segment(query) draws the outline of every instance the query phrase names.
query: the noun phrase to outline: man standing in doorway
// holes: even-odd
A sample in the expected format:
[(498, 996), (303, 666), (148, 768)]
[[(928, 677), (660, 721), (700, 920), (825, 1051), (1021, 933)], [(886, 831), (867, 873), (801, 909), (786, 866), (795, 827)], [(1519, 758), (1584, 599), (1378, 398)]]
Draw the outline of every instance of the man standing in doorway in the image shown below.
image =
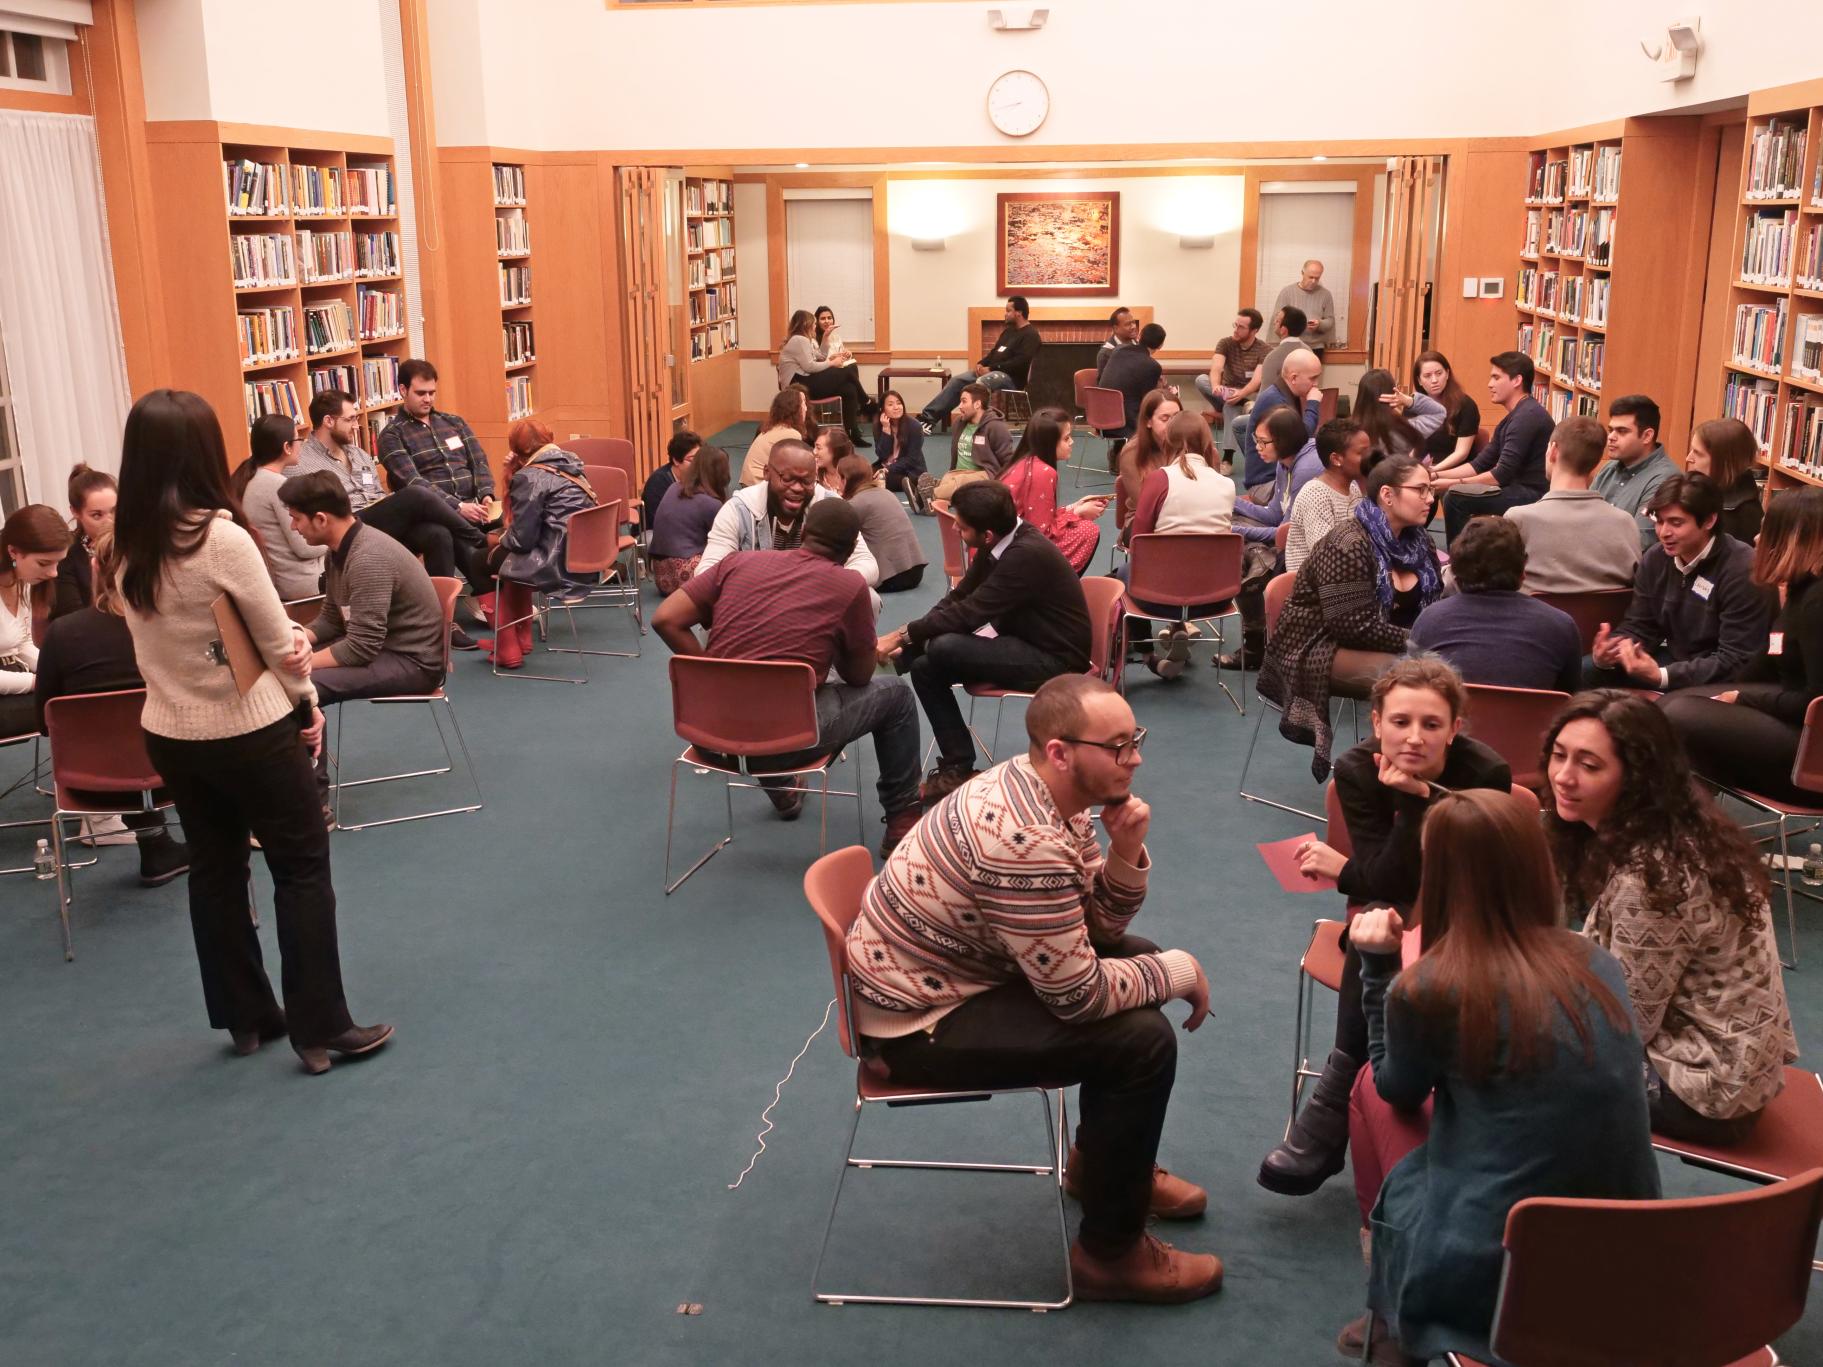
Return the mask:
[(930, 436), (938, 422), (945, 421), (968, 383), (979, 383), (991, 391), (1009, 388), (1023, 390), (1027, 388), (1031, 367), (1043, 342), (1029, 320), (1029, 303), (1023, 296), (1013, 295), (1007, 299), (1004, 312), (1005, 326), (996, 343), (974, 364), (973, 373), (955, 376), (918, 415), (924, 434)]
[(1305, 345), (1320, 355), (1325, 349), (1339, 344), (1341, 340), (1336, 334), (1334, 301), (1330, 290), (1321, 284), (1324, 268), (1322, 261), (1311, 259), (1304, 262), (1299, 279), (1281, 290), (1274, 306), (1278, 308), (1296, 307), (1303, 312), (1307, 321), (1301, 337)]

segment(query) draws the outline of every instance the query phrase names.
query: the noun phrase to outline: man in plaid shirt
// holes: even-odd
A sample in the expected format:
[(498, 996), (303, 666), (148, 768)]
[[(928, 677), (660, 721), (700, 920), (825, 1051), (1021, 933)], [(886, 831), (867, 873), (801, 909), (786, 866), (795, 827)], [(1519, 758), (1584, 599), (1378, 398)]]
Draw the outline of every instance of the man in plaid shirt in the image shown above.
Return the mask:
[(493, 495), (493, 478), (483, 449), (464, 418), (434, 409), (439, 377), (433, 365), (423, 359), (409, 359), (400, 366), (399, 377), (402, 393), (402, 416), (381, 431), (376, 450), (395, 492), (415, 482), (427, 483), (477, 529), (477, 539), (485, 539), (479, 528), (489, 521), (488, 504)]
[[(435, 410), (438, 374), (431, 362), (414, 358), (406, 360), (398, 369), (402, 396), (401, 415), (380, 432), (376, 452), (395, 494), (413, 484), (423, 485), (450, 505), (468, 526), (466, 536), (452, 531), (457, 564), (466, 566), (487, 553), (485, 526), (490, 520), (489, 502), (493, 495), (493, 479), (484, 450), (464, 418)], [(473, 650), (476, 644), (459, 626), (452, 631), (452, 647)]]

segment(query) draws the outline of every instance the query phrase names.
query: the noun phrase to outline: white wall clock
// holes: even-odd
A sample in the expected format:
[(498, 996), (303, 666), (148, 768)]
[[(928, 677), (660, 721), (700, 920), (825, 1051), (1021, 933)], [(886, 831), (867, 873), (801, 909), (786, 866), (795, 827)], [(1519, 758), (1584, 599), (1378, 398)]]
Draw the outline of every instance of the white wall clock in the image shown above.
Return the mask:
[(1032, 134), (1044, 123), (1049, 111), (1050, 99), (1047, 87), (1040, 77), (1028, 70), (1014, 69), (1004, 73), (993, 81), (987, 96), (987, 111), (995, 129), (1008, 136), (1023, 137)]

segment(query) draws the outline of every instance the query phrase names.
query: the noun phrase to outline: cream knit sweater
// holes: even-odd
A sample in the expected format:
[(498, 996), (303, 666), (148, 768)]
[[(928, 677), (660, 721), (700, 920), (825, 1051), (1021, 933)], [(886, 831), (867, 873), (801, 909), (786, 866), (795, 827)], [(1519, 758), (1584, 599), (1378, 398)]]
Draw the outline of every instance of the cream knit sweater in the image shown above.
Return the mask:
[[(299, 700), (316, 701), (312, 683), (276, 667), (292, 650), (293, 630), (255, 541), (223, 512), (216, 513), (198, 550), (187, 558), (168, 563), (157, 592), (157, 611), (146, 615), (129, 606), (125, 614), (148, 695), (141, 722), (146, 731), (170, 740), (209, 740), (245, 735), (290, 715)], [(247, 694), (239, 694), (228, 666), (213, 661), (211, 646), (219, 637), (211, 605), (224, 591), (232, 597), (268, 667)]]

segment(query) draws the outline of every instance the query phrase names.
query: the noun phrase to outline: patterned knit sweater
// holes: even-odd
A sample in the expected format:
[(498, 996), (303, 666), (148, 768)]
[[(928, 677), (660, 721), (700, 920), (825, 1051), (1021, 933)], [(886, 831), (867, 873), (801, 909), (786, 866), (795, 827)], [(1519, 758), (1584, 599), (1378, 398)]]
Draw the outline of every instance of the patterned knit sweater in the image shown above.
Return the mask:
[(1086, 1022), (1182, 996), (1195, 983), (1196, 962), (1186, 951), (1172, 950), (1122, 959), (1102, 959), (1095, 948), (1121, 937), (1144, 899), (1149, 861), (1137, 868), (1100, 848), (1088, 813), (1065, 820), (1027, 756), (1000, 763), (943, 799), (898, 846), (870, 886), (847, 942), (859, 1030), (875, 1038), (898, 1038), (935, 1025), (944, 1015), (972, 997), (1024, 976), (1040, 999), (1064, 1021)]
[[(1718, 903), (1702, 873), (1657, 862), (1649, 870), (1642, 860), (1616, 872), (1591, 907), (1583, 931), (1621, 962), (1649, 1060), (1677, 1098), (1702, 1115), (1725, 1120), (1758, 1111), (1781, 1090), (1784, 1065), (1798, 1055), (1769, 916), (1763, 901), (1757, 909), (1760, 926), (1752, 930), (1728, 908)], [(1648, 880), (1678, 882), (1680, 908), (1676, 916), (1654, 911), (1647, 897)]]

